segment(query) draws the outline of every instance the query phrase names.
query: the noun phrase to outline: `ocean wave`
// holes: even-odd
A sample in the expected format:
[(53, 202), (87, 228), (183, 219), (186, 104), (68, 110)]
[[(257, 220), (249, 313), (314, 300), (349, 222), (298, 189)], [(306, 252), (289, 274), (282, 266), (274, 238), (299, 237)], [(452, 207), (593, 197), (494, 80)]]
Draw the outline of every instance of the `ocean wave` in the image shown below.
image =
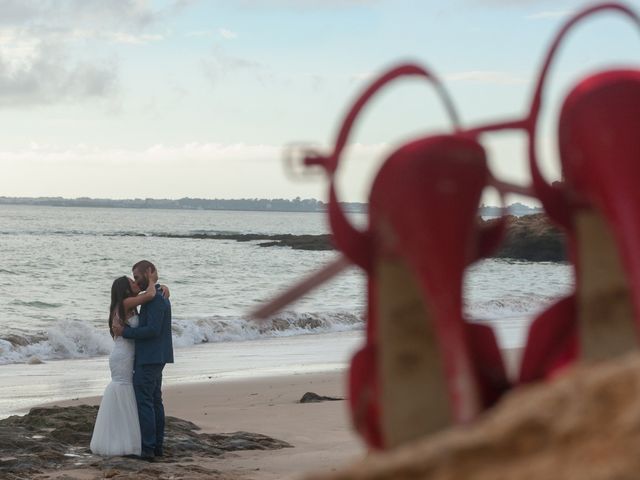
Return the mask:
[(253, 235), (264, 236), (271, 234), (229, 230), (224, 230), (198, 229), (178, 231), (150, 231), (144, 232), (132, 230), (117, 230), (113, 231), (93, 230), (75, 230), (24, 230), (0, 231), (0, 235), (7, 235), (12, 236), (19, 235), (40, 236), (44, 235), (70, 237), (74, 236), (105, 237), (148, 237), (185, 239), (202, 237), (205, 238), (211, 237), (240, 236), (249, 236)]
[(0, 364), (33, 362), (37, 359), (42, 360), (74, 358), (84, 358), (108, 354), (112, 346), (112, 342), (108, 333), (98, 329), (84, 322), (67, 320), (58, 323), (53, 327), (44, 332), (39, 332), (35, 334), (14, 334), (0, 338)]
[(30, 301), (14, 300), (10, 302), (10, 305), (19, 306), (24, 306), (29, 307), (46, 309), (47, 308), (58, 308), (63, 306), (62, 304), (58, 303), (38, 301)]
[[(285, 311), (264, 322), (255, 322), (239, 316), (224, 316), (218, 315), (195, 319), (173, 319), (173, 339), (176, 349), (204, 343), (214, 343), (236, 341), (248, 341), (267, 338), (359, 330), (365, 326), (362, 315), (346, 311), (301, 313)], [(60, 321), (47, 331), (31, 334), (8, 334), (0, 337), (0, 365), (12, 363), (36, 363), (40, 361), (93, 357), (109, 354), (113, 343), (105, 327), (75, 320)], [(485, 301), (467, 301), (465, 308), (466, 313), (471, 319), (495, 321), (507, 320), (511, 317), (521, 317), (533, 315), (554, 300), (553, 296), (535, 295), (511, 295)]]
[[(175, 348), (180, 348), (205, 343), (254, 340), (264, 338), (348, 331), (361, 329), (364, 325), (362, 316), (347, 312), (307, 313), (284, 312), (264, 322), (256, 322), (233, 316), (216, 316), (195, 320), (173, 319), (173, 340)], [(86, 358), (110, 354), (113, 343), (106, 328), (97, 328), (88, 323), (74, 320), (68, 320), (59, 323), (45, 332), (34, 334), (13, 334), (0, 337), (0, 365), (14, 363), (36, 363), (40, 361), (64, 359)]]
[(304, 334), (337, 332), (355, 330), (363, 327), (364, 321), (362, 317), (349, 312), (311, 313), (284, 312), (263, 322), (248, 321), (240, 318), (216, 316), (191, 322), (178, 320), (173, 322), (174, 342), (175, 346), (187, 346), (200, 343), (253, 340), (266, 337), (275, 337), (292, 336)]
[(466, 314), (470, 317), (476, 319), (484, 319), (501, 318), (517, 316), (525, 316), (533, 315), (540, 311), (555, 300), (557, 300), (557, 296), (543, 295), (512, 295), (486, 301), (468, 302), (465, 306)]
[[(176, 237), (178, 238), (196, 236), (242, 235), (243, 232), (232, 230), (205, 230), (199, 229), (180, 231), (150, 231), (144, 232), (132, 230), (117, 230), (113, 231), (93, 230), (14, 230), (8, 231), (4, 230), (0, 231), (0, 235), (32, 235), (69, 236), (89, 236), (93, 237), (97, 236), (110, 237), (154, 237), (169, 238)], [(245, 231), (244, 234), (249, 234)]]

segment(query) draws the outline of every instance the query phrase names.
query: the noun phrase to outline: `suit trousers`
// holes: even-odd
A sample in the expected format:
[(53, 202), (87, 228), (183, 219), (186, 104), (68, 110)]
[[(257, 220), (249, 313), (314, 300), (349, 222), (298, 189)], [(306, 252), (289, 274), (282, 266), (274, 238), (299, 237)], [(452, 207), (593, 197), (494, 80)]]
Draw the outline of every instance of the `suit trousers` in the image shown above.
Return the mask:
[(142, 452), (142, 456), (153, 455), (161, 455), (163, 447), (165, 420), (164, 409), (161, 390), (162, 384), (162, 374), (165, 364), (147, 364), (145, 365), (136, 365), (133, 377), (133, 382), (138, 411), (141, 434)]

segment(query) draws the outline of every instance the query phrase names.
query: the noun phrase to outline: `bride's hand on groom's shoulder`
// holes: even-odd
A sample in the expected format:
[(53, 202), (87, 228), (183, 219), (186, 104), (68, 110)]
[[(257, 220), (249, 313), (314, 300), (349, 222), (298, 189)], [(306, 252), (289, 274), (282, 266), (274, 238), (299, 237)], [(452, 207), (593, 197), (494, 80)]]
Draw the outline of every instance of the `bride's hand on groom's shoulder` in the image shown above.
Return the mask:
[(170, 296), (170, 291), (168, 286), (163, 284), (161, 284), (160, 287), (163, 297), (167, 298), (167, 300)]

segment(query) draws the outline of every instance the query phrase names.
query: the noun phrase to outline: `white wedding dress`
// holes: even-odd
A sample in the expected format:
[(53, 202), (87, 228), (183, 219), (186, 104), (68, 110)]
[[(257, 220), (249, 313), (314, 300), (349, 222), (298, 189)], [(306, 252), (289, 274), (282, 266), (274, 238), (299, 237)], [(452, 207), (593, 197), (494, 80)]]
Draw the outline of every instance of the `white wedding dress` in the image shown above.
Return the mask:
[[(109, 359), (109, 363), (112, 380), (106, 388), (98, 412), (90, 445), (92, 453), (104, 456), (141, 455), (141, 439), (137, 407), (132, 380), (135, 350), (134, 340), (117, 337), (114, 342), (114, 347)], [(137, 315), (130, 318), (126, 323), (132, 327), (137, 327), (139, 320)]]

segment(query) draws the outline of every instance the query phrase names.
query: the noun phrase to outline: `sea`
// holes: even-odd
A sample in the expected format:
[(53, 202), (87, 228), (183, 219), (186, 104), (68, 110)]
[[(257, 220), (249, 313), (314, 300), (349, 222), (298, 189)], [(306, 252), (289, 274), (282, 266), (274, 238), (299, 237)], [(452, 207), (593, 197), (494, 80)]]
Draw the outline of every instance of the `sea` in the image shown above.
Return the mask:
[[(157, 265), (161, 283), (168, 285), (171, 293), (175, 363), (165, 368), (164, 385), (199, 382), (223, 382), (229, 379), (338, 370), (343, 370), (363, 340), (366, 304), (366, 275), (353, 266), (267, 320), (259, 323), (249, 318), (249, 311), (338, 257), (335, 251), (300, 251), (285, 247), (261, 247), (257, 241), (167, 238), (171, 235), (244, 233), (267, 234), (316, 234), (329, 233), (325, 213), (312, 213), (94, 208), (0, 205), (0, 417), (23, 413), (36, 404), (101, 394), (109, 380), (108, 357), (113, 343), (107, 327), (111, 282), (120, 275), (131, 275), (131, 266), (140, 259), (149, 259)], [(466, 270), (464, 286), (465, 313), (470, 320), (493, 325), (502, 348), (523, 347), (531, 320), (554, 300), (567, 294), (574, 287), (573, 269), (567, 264), (483, 259)], [(354, 224), (366, 224), (366, 214), (352, 214)]]

